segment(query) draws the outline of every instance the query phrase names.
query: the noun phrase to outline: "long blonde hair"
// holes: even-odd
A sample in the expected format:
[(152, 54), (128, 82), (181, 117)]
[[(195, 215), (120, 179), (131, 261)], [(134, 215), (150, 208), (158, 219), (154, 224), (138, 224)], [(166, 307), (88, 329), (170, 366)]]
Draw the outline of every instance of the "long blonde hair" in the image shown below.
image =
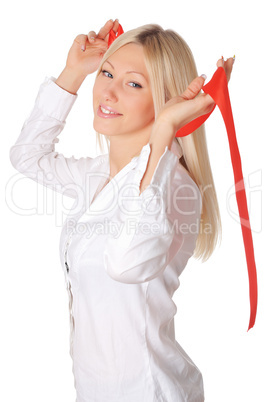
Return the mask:
[[(180, 95), (187, 87), (192, 80), (198, 75), (193, 55), (189, 47), (182, 37), (172, 30), (165, 30), (160, 26), (156, 24), (148, 24), (124, 33), (116, 39), (104, 55), (96, 75), (100, 74), (102, 66), (106, 59), (123, 46), (129, 43), (136, 43), (143, 46), (145, 57), (145, 62), (149, 76), (155, 111), (155, 117), (167, 101), (173, 97)], [(200, 190), (202, 195), (202, 210), (199, 234), (197, 240), (194, 256), (196, 258), (200, 258), (204, 261), (208, 259), (214, 250), (221, 233), (221, 222), (218, 203), (209, 159), (204, 124), (187, 137), (175, 138), (183, 149), (183, 163)], [(98, 145), (103, 152), (102, 135), (96, 132)], [(104, 136), (109, 150), (109, 137), (104, 134)]]

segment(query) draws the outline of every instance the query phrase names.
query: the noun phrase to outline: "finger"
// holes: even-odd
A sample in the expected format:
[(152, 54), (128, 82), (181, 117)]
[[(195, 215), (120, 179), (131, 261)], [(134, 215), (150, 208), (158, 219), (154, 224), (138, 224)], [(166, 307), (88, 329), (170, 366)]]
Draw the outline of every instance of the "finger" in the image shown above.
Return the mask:
[(212, 97), (208, 94), (202, 94), (202, 93), (194, 99), (188, 102), (191, 102), (193, 107), (192, 111), (194, 119), (207, 114), (211, 112), (215, 105), (215, 103)]
[(236, 58), (232, 57), (230, 58), (225, 61), (225, 63), (224, 67), (227, 78), (227, 81), (231, 80), (230, 79), (231, 74), (232, 72), (233, 66), (235, 59)]
[(180, 96), (186, 100), (189, 100), (195, 98), (199, 93), (204, 84), (206, 77), (207, 76), (204, 75), (197, 77), (191, 82), (187, 88)]
[(113, 28), (112, 28), (115, 33), (119, 32), (118, 31), (119, 25), (119, 21), (117, 18), (114, 23), (114, 24)]
[(95, 32), (96, 31), (90, 31), (88, 34), (88, 39), (90, 43), (96, 42), (95, 41), (95, 40), (97, 36)]
[(217, 62), (216, 64), (218, 68), (221, 67), (225, 68), (224, 67), (224, 60), (223, 55)]
[(77, 36), (74, 41), (78, 43), (81, 49), (81, 50), (85, 51), (86, 47), (87, 35), (81, 34)]
[(105, 25), (101, 28), (98, 34), (98, 38), (103, 39), (105, 39), (109, 32), (113, 27), (114, 23), (112, 19), (108, 21), (107, 21)]

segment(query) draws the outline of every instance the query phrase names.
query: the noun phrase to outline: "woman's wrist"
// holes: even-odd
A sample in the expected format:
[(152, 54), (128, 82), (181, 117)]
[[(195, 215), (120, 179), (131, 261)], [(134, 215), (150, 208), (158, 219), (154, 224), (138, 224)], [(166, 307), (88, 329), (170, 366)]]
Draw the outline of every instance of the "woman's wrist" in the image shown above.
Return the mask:
[(156, 148), (165, 150), (165, 149), (167, 145), (170, 150), (172, 145), (172, 144), (176, 131), (172, 125), (168, 122), (162, 121), (157, 119), (154, 124), (151, 133), (149, 143)]
[(165, 122), (157, 119), (154, 124), (150, 135), (149, 144), (151, 148), (151, 154), (150, 152), (147, 168), (145, 173), (140, 183), (140, 195), (151, 182), (153, 175), (158, 164), (159, 160), (164, 153), (167, 146), (170, 151), (175, 133), (175, 131), (172, 126), (169, 122)]
[(67, 67), (64, 68), (64, 69), (55, 82), (55, 83), (63, 89), (70, 93), (75, 95), (79, 89), (83, 82), (86, 77), (86, 76), (80, 74), (72, 70)]

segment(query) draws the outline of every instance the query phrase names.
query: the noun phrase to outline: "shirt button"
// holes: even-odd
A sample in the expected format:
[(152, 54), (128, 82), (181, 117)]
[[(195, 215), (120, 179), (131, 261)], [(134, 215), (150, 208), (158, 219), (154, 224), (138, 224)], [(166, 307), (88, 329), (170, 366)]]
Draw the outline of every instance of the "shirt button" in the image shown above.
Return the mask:
[(65, 264), (65, 265), (67, 273), (69, 273), (69, 267), (66, 261)]

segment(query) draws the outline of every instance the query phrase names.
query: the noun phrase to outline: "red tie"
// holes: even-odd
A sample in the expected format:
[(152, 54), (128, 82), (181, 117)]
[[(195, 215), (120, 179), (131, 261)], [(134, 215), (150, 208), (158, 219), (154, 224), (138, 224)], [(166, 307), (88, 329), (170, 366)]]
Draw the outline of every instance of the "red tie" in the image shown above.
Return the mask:
[(202, 88), (205, 93), (210, 95), (215, 102), (215, 106), (211, 112), (192, 121), (183, 127), (176, 133), (176, 137), (182, 137), (191, 133), (204, 123), (213, 111), (217, 104), (223, 117), (227, 132), (235, 183), (235, 190), (241, 225), (247, 264), (249, 283), (250, 305), (250, 318), (248, 330), (254, 326), (257, 309), (257, 274), (254, 253), (253, 242), (247, 204), (240, 154), (237, 142), (235, 129), (229, 94), (226, 74), (223, 67), (219, 67), (214, 74), (211, 80)]

